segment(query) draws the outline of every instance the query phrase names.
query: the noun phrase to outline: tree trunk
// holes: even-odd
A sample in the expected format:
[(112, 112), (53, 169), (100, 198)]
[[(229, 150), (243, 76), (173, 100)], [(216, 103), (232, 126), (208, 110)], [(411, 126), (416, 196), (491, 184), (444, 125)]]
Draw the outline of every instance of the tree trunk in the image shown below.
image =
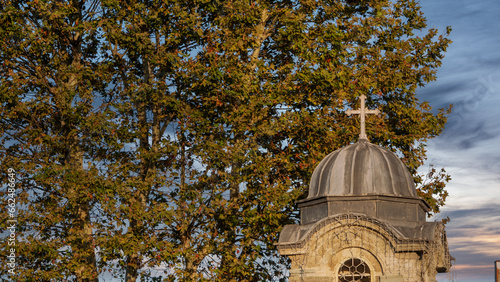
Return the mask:
[[(73, 199), (79, 203), (77, 209), (74, 215), (74, 225), (76, 228), (75, 234), (77, 238), (71, 245), (74, 256), (78, 261), (78, 266), (75, 272), (76, 280), (79, 282), (88, 282), (93, 281), (98, 282), (97, 262), (96, 260), (93, 241), (93, 236), (90, 213), (90, 203), (87, 201), (81, 201), (78, 199)], [(83, 172), (83, 154), (79, 149), (77, 144), (73, 144), (67, 154), (67, 162), (73, 170), (78, 170)], [(73, 195), (77, 196), (79, 191), (74, 191)], [(75, 187), (71, 187), (70, 190), (75, 190)]]

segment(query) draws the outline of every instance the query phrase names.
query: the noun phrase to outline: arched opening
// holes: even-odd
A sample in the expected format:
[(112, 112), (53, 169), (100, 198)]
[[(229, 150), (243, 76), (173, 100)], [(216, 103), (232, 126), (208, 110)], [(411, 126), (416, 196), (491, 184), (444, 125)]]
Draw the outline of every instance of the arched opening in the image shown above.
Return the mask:
[(351, 258), (347, 260), (340, 266), (338, 274), (338, 282), (349, 282), (353, 281), (360, 282), (371, 282), (371, 272), (369, 266), (363, 261), (359, 259), (355, 258)]

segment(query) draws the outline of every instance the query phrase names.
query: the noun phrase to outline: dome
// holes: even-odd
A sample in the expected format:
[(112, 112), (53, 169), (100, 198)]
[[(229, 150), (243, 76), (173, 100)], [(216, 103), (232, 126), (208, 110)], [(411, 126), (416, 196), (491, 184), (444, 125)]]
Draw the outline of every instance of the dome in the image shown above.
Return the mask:
[(370, 143), (365, 139), (360, 139), (358, 142), (333, 152), (324, 158), (316, 168), (313, 173), (310, 184), (308, 198), (327, 196), (346, 196), (369, 195), (385, 195), (403, 197), (418, 198), (412, 176), (404, 164), (393, 152)]

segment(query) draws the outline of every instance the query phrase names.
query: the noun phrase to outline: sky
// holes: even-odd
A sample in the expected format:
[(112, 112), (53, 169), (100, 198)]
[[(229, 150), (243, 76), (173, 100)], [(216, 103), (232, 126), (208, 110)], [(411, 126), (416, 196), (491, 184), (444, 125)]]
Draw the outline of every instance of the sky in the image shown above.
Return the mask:
[(448, 25), (452, 27), (450, 38), (453, 42), (447, 51), (441, 68), (437, 71), (437, 80), (417, 91), (419, 99), (427, 101), (437, 109), (453, 103), (453, 112), (449, 117), (447, 126), (443, 134), (429, 142), (428, 151), (428, 162), (439, 168), (443, 166), (452, 177), (452, 181), (447, 185), (449, 195), (446, 205), (435, 219), (448, 217), (452, 220), (446, 226), (449, 247), (451, 254), (456, 260), (450, 274), (438, 274), (438, 281), (494, 281), (494, 260), (500, 260), (500, 0), (421, 0), (420, 4), (428, 22), (428, 28), (438, 28), (442, 34)]
[(443, 35), (448, 25), (452, 27), (450, 38), (453, 42), (447, 50), (442, 66), (437, 73), (437, 80), (418, 90), (417, 94), (420, 100), (429, 102), (436, 109), (453, 104), (453, 111), (443, 134), (428, 143), (428, 164), (433, 164), (439, 168), (444, 167), (453, 179), (448, 185), (449, 196), (446, 205), (434, 219), (438, 220), (447, 217), (451, 219), (446, 228), (450, 251), (455, 260), (451, 273), (438, 275), (438, 281), (461, 281), (490, 282), (494, 280), (494, 260), (500, 260), (500, 0), (421, 0), (420, 4), (430, 28), (437, 27)]

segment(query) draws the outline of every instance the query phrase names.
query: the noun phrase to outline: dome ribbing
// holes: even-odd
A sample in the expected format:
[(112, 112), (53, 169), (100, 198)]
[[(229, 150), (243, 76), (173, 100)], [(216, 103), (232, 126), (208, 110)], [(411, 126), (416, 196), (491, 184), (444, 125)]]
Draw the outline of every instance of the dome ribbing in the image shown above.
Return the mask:
[(360, 139), (358, 142), (333, 152), (323, 159), (314, 171), (311, 179), (308, 198), (324, 196), (342, 196), (365, 195), (386, 195), (404, 197), (418, 198), (412, 176), (404, 164), (395, 154), (388, 150), (370, 143), (365, 139)]

